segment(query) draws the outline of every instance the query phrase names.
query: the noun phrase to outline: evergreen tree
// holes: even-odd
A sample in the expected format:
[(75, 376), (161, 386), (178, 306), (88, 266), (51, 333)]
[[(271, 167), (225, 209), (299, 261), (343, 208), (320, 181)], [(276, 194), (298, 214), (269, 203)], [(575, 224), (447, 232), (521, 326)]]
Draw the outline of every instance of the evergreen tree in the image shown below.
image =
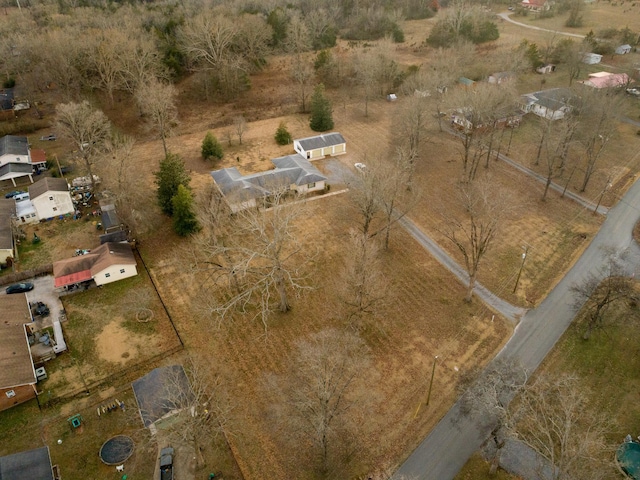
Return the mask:
[(331, 130), (334, 126), (331, 103), (324, 93), (324, 84), (319, 84), (314, 90), (311, 99), (311, 111), (310, 126), (313, 131), (321, 132)]
[(210, 160), (214, 158), (222, 159), (223, 155), (223, 150), (221, 145), (216, 138), (211, 132), (207, 132), (207, 133), (202, 143), (201, 150), (202, 157), (206, 160)]
[(182, 184), (178, 186), (177, 193), (173, 196), (171, 200), (173, 208), (173, 226), (176, 233), (181, 236), (187, 236), (201, 229), (196, 216), (194, 209), (192, 192)]
[(289, 131), (288, 131), (284, 122), (281, 122), (276, 132), (274, 137), (278, 145), (286, 145), (292, 143), (292, 137)]
[(188, 188), (190, 180), (189, 176), (185, 169), (183, 160), (176, 154), (168, 153), (164, 160), (160, 162), (160, 170), (154, 173), (156, 179), (158, 203), (164, 213), (170, 216), (173, 214), (173, 208), (172, 199), (176, 194), (180, 185)]

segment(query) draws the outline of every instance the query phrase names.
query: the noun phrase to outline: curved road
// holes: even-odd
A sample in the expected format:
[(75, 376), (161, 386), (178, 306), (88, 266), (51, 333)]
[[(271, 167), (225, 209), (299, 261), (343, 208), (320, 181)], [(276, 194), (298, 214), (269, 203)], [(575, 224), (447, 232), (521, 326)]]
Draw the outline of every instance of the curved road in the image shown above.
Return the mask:
[(511, 13), (504, 12), (497, 14), (499, 17), (511, 23), (522, 27), (536, 30), (546, 32), (567, 36), (578, 38), (585, 38), (585, 35), (570, 33), (566, 32), (547, 29), (530, 25), (512, 20), (510, 17)]
[[(621, 255), (627, 253), (627, 265), (637, 271), (640, 266), (640, 252), (632, 239), (633, 227), (640, 217), (640, 181), (636, 181), (616, 206), (610, 209), (600, 230), (582, 255), (565, 276), (538, 307), (527, 312), (517, 326), (512, 337), (496, 358), (516, 358), (528, 371), (533, 372), (547, 355), (572, 321), (576, 313), (571, 292), (572, 285), (582, 282), (589, 274), (596, 273), (606, 264), (608, 253), (612, 250)], [(393, 479), (407, 478), (418, 480), (451, 480), (488, 437), (492, 428), (477, 412), (463, 413), (458, 401), (395, 473)]]

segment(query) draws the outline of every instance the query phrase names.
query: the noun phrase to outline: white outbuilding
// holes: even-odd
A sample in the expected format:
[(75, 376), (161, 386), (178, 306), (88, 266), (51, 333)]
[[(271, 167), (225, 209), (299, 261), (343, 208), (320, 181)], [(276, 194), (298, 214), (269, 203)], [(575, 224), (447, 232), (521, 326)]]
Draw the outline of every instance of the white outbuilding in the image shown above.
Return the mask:
[(304, 158), (308, 160), (315, 160), (329, 155), (333, 156), (346, 153), (346, 142), (344, 138), (340, 133), (334, 132), (325, 134), (294, 140), (294, 149)]

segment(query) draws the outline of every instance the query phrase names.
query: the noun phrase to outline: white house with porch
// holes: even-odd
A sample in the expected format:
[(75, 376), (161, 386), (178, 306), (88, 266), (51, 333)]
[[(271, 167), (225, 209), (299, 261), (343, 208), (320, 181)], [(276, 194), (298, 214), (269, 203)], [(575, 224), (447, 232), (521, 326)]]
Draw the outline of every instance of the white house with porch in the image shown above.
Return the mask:
[(308, 160), (313, 160), (323, 158), (327, 155), (335, 156), (346, 153), (346, 141), (340, 133), (334, 132), (333, 133), (323, 134), (307, 138), (299, 139), (293, 141), (295, 151), (299, 153), (304, 158)]

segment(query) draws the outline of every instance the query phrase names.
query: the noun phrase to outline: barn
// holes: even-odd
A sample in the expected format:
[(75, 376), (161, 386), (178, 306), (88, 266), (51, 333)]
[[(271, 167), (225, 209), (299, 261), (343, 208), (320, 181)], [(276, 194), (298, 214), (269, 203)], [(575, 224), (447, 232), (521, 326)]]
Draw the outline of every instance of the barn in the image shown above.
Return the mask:
[(344, 138), (340, 133), (334, 132), (326, 134), (294, 140), (294, 148), (304, 159), (313, 160), (323, 158), (327, 155), (333, 156), (346, 153), (346, 142)]

